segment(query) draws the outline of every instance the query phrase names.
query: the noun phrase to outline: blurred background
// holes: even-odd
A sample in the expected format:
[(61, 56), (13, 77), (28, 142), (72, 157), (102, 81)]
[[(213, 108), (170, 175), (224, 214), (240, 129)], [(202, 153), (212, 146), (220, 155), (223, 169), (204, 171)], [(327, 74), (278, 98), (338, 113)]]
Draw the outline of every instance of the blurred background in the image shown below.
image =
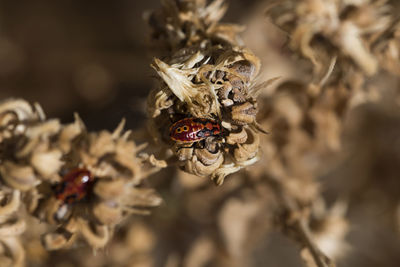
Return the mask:
[[(12, 97), (40, 103), (48, 117), (58, 117), (65, 123), (73, 121), (73, 112), (78, 112), (90, 130), (113, 129), (124, 116), (127, 120), (127, 129), (138, 129), (144, 126), (146, 97), (154, 82), (154, 73), (149, 65), (153, 56), (148, 40), (149, 30), (143, 18), (145, 11), (160, 7), (159, 0), (133, 1), (125, 0), (107, 1), (0, 0), (0, 100)], [(252, 216), (259, 211), (250, 193), (239, 189), (234, 179), (245, 179), (246, 172), (236, 175), (230, 179), (224, 189), (209, 185), (207, 179), (184, 175), (171, 167), (148, 182), (159, 191), (165, 203), (147, 218), (135, 217), (121, 226), (112, 244), (95, 253), (83, 244), (67, 251), (47, 252), (40, 249), (40, 244), (28, 233), (28, 266), (201, 266), (232, 266), (226, 251), (216, 240), (223, 239), (213, 226), (229, 221), (240, 217), (251, 217), (253, 221), (232, 226), (232, 232), (240, 232), (244, 224), (255, 226), (247, 244), (249, 248), (242, 256), (248, 258), (242, 266), (301, 267), (299, 250), (294, 243), (275, 230), (267, 231), (263, 216)], [(348, 254), (340, 260), (338, 266), (380, 266), (391, 267), (400, 266), (400, 241), (398, 232), (400, 228), (400, 112), (398, 106), (385, 103), (391, 101), (389, 97), (380, 102), (359, 107), (346, 125), (344, 154), (338, 157), (346, 160), (351, 153), (351, 160), (339, 161), (322, 177), (324, 197), (332, 201), (344, 196), (348, 202), (347, 218), (350, 222), (350, 231), (346, 239), (349, 244)], [(297, 68), (305, 62), (291, 56), (286, 47), (286, 36), (262, 17), (266, 1), (256, 0), (231, 0), (224, 21), (248, 25), (242, 39), (264, 63), (260, 80), (282, 75), (286, 79), (301, 76), (309, 67)], [(370, 81), (394, 92), (399, 91), (399, 80), (383, 73)], [(233, 196), (245, 201), (241, 202), (225, 201)], [(217, 260), (208, 257), (219, 250)], [(397, 9), (399, 2), (391, 1)], [(195, 189), (196, 193), (188, 194)]]
[[(142, 124), (144, 117), (143, 109), (147, 94), (153, 84), (152, 76), (156, 75), (149, 66), (153, 56), (148, 47), (149, 28), (143, 18), (145, 12), (160, 7), (160, 1), (155, 0), (137, 1), (120, 0), (114, 1), (50, 1), (0, 1), (0, 98), (15, 97), (22, 97), (29, 101), (37, 101), (42, 105), (49, 117), (60, 117), (64, 122), (71, 121), (73, 112), (79, 112), (91, 130), (114, 128), (122, 117), (127, 118), (128, 126), (134, 128)], [(244, 16), (243, 9), (250, 10), (257, 1), (237, 1), (230, 1), (230, 11), (225, 19), (234, 22), (239, 22)]]

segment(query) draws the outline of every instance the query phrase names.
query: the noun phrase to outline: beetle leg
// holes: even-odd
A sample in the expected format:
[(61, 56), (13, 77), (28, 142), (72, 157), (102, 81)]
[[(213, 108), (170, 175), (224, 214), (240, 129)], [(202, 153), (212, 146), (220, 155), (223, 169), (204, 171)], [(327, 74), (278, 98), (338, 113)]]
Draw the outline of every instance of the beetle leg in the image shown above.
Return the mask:
[(203, 149), (205, 148), (205, 140), (200, 140), (202, 141), (198, 142), (198, 148)]

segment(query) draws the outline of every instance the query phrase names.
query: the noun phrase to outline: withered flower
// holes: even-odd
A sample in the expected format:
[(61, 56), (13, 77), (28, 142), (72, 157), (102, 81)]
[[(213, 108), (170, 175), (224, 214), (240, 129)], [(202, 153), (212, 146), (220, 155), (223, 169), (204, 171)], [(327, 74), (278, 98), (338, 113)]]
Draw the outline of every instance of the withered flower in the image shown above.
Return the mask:
[(31, 124), (43, 117), (39, 105), (34, 108), (24, 101), (20, 100), (8, 100), (0, 103), (0, 203), (0, 266), (24, 266), (25, 251), (20, 241), (19, 237), (25, 230), (26, 224), (21, 215), (21, 200), (22, 192), (27, 191), (39, 183), (33, 175), (34, 169), (27, 164), (17, 164), (11, 160), (14, 158), (18, 160), (18, 155), (13, 153), (17, 147), (27, 144), (22, 136), (27, 132), (27, 128), (19, 122), (24, 121)]
[[(44, 236), (44, 245), (49, 249), (57, 249), (61, 247), (70, 245), (77, 235), (81, 235), (94, 248), (101, 248), (105, 246), (112, 236), (114, 227), (130, 214), (134, 213), (141, 214), (146, 214), (150, 208), (160, 204), (160, 199), (152, 189), (141, 187), (141, 182), (150, 174), (165, 166), (165, 162), (157, 161), (152, 157), (145, 154), (139, 155), (139, 153), (144, 147), (137, 146), (130, 138), (130, 132), (122, 132), (124, 121), (117, 128), (114, 132), (102, 131), (98, 133), (87, 133), (82, 123), (77, 116), (74, 125), (78, 127), (80, 133), (73, 143), (69, 153), (65, 155), (66, 161), (65, 166), (82, 166), (90, 172), (95, 178), (93, 189), (88, 196), (87, 201), (70, 205), (54, 200), (54, 196), (44, 199), (39, 205), (35, 212), (39, 217), (59, 226), (55, 231)], [(64, 208), (71, 210), (64, 212)]]
[[(123, 132), (124, 121), (123, 120), (114, 132), (102, 131), (98, 133), (87, 132), (84, 124), (76, 114), (74, 123), (63, 125), (57, 120), (47, 120), (39, 106), (33, 107), (23, 100), (9, 100), (0, 104), (1, 139), (0, 169), (3, 197), (12, 196), (4, 208), (7, 215), (16, 210), (22, 199), (28, 212), (57, 227), (55, 231), (44, 235), (43, 240), (46, 249), (56, 249), (71, 245), (80, 234), (94, 248), (104, 247), (111, 237), (115, 226), (131, 213), (147, 213), (149, 208), (160, 204), (160, 199), (152, 189), (142, 187), (142, 181), (152, 173), (165, 166), (165, 162), (156, 160), (154, 156), (141, 152), (146, 145), (137, 146), (130, 136), (130, 132)], [(81, 192), (74, 181), (64, 181), (62, 176), (77, 167), (86, 169), (94, 179), (92, 185)], [(67, 196), (75, 197), (78, 193), (87, 198), (83, 201), (68, 201)], [(63, 182), (75, 183), (58, 186), (61, 192), (56, 193), (55, 187)], [(64, 193), (65, 187), (70, 188)]]
[[(255, 86), (255, 78), (259, 71), (260, 65), (259, 59), (246, 48), (239, 46), (238, 32), (241, 27), (235, 25), (218, 23), (227, 8), (222, 1), (218, 0), (206, 5), (206, 1), (180, 1), (166, 0), (162, 9), (154, 12), (149, 17), (149, 22), (153, 29), (152, 40), (161, 44), (164, 49), (168, 51), (168, 56), (162, 60), (156, 58), (152, 65), (161, 79), (158, 87), (152, 90), (148, 99), (149, 125), (150, 131), (157, 142), (171, 148), (177, 157), (182, 169), (190, 173), (200, 176), (210, 176), (218, 186), (223, 183), (224, 177), (256, 162), (259, 155), (259, 134), (261, 130), (256, 121), (257, 107), (257, 98), (260, 87)], [(222, 129), (222, 134), (210, 134), (200, 142), (196, 140), (198, 136), (175, 142), (170, 139), (170, 128), (172, 124), (184, 118), (202, 118), (214, 123), (218, 123)], [(191, 124), (185, 130), (192, 131)]]
[(290, 0), (286, 0), (278, 3), (270, 7), (267, 12), (273, 22), (284, 30), (290, 34), (290, 46), (312, 62), (315, 68), (316, 74), (321, 74), (329, 63), (331, 59), (337, 56), (341, 59), (345, 60), (348, 58), (363, 71), (368, 75), (374, 75), (378, 68), (378, 61), (371, 50), (371, 46), (374, 39), (385, 31), (391, 22), (391, 18), (389, 14), (390, 8), (384, 1), (366, 0), (357, 1), (335, 0), (304, 0), (300, 1)]

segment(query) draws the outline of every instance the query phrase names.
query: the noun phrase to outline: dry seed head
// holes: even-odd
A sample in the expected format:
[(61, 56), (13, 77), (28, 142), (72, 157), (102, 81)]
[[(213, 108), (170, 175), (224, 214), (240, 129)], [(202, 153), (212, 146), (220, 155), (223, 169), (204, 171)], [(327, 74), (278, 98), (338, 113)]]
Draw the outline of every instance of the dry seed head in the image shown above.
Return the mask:
[[(112, 236), (114, 228), (123, 218), (133, 213), (148, 213), (150, 208), (158, 205), (161, 200), (152, 189), (142, 188), (142, 181), (152, 173), (166, 166), (165, 162), (158, 160), (142, 151), (143, 146), (137, 146), (131, 138), (129, 132), (123, 132), (124, 120), (114, 131), (88, 132), (84, 124), (76, 114), (74, 123), (63, 125), (57, 120), (46, 120), (43, 112), (38, 105), (33, 107), (24, 100), (10, 100), (0, 103), (0, 158), (1, 196), (4, 200), (4, 206), (0, 207), (0, 214), (4, 220), (0, 222), (0, 239), (19, 235), (24, 229), (24, 222), (13, 216), (23, 199), (29, 213), (51, 224), (58, 225), (58, 230), (44, 234), (43, 241), (45, 248), (52, 250), (72, 245), (79, 236), (83, 237), (93, 248), (103, 247)], [(62, 197), (57, 197), (53, 188), (55, 184), (60, 183), (64, 174), (77, 167), (84, 168), (95, 178), (94, 189), (81, 192), (88, 200), (70, 205)], [(26, 196), (22, 199), (20, 195), (21, 190)]]
[[(18, 123), (22, 120), (34, 120), (40, 117), (26, 102), (18, 100), (12, 100), (0, 102), (0, 193), (0, 266), (23, 266), (25, 256), (25, 252), (20, 241), (19, 236), (25, 231), (26, 225), (24, 221), (18, 217), (18, 213), (21, 203), (21, 192), (18, 188), (21, 183), (13, 181), (12, 176), (18, 176), (24, 185), (23, 187), (28, 188), (35, 182), (31, 175), (26, 181), (23, 176), (24, 171), (13, 170), (11, 166), (13, 163), (5, 160), (7, 153), (5, 141), (15, 138), (13, 136), (21, 134), (26, 130)], [(14, 183), (17, 187), (13, 187)], [(32, 171), (29, 168), (28, 172)]]
[[(20, 216), (21, 212), (22, 196), (21, 191), (27, 192), (41, 182), (40, 181), (36, 172), (40, 172), (42, 164), (32, 157), (36, 154), (31, 153), (33, 148), (41, 147), (41, 152), (46, 153), (47, 136), (40, 137), (40, 128), (35, 127), (44, 119), (44, 115), (39, 105), (32, 106), (23, 100), (13, 99), (0, 102), (0, 200), (1, 204), (0, 209), (0, 266), (24, 266), (25, 251), (21, 243), (19, 236), (25, 231), (26, 225), (25, 221)], [(57, 128), (57, 123), (54, 121), (48, 125), (50, 129)], [(45, 175), (51, 175), (52, 169), (51, 171), (43, 174)], [(35, 129), (29, 129), (30, 125)]]
[(312, 62), (318, 75), (324, 72), (323, 67), (329, 65), (330, 60), (338, 55), (340, 59), (350, 58), (366, 75), (372, 75), (376, 73), (378, 69), (378, 60), (372, 51), (371, 47), (375, 37), (381, 35), (389, 26), (391, 22), (391, 18), (389, 14), (390, 9), (385, 1), (361, 0), (363, 1), (307, 0), (298, 1), (288, 0), (271, 7), (268, 11), (268, 14), (276, 25), (288, 32), (291, 36), (290, 46)]
[[(122, 133), (123, 121), (113, 133), (103, 131), (99, 133), (85, 133), (73, 144), (70, 156), (74, 163), (78, 162), (92, 173), (96, 179), (89, 201), (77, 203), (72, 207), (68, 207), (70, 213), (60, 214), (60, 203), (55, 202), (53, 197), (41, 201), (50, 205), (40, 205), (36, 212), (52, 223), (64, 222), (57, 231), (61, 229), (68, 234), (62, 234), (50, 233), (45, 235), (43, 241), (47, 249), (57, 249), (62, 245), (68, 246), (77, 236), (81, 236), (94, 248), (100, 248), (105, 246), (112, 236), (115, 226), (128, 215), (134, 213), (142, 214), (148, 213), (150, 208), (160, 204), (160, 199), (152, 189), (138, 188), (141, 184), (142, 180), (146, 178), (151, 169), (159, 169), (162, 164), (151, 157), (139, 157), (140, 148), (129, 137), (129, 132)], [(64, 215), (54, 221), (54, 216)]]
[(227, 10), (227, 6), (224, 0), (214, 0), (208, 6), (205, 0), (194, 0), (185, 1), (167, 0), (162, 2), (163, 7), (148, 14), (147, 19), (153, 30), (151, 37), (151, 43), (156, 44), (158, 49), (177, 52), (180, 48), (186, 48), (186, 50), (194, 49), (194, 46), (201, 44), (207, 39), (211, 39), (229, 43), (236, 43), (238, 40), (237, 33), (243, 30), (243, 27), (232, 24), (218, 23)]
[[(189, 1), (185, 2), (167, 1), (162, 10), (151, 13), (149, 22), (153, 29), (152, 38), (163, 43), (163, 47), (169, 51), (169, 56), (162, 60), (156, 58), (152, 66), (160, 77), (160, 82), (157, 88), (153, 89), (148, 98), (149, 126), (150, 131), (156, 141), (171, 148), (177, 157), (184, 171), (200, 176), (210, 176), (218, 184), (222, 183), (225, 176), (253, 163), (258, 159), (259, 137), (259, 128), (256, 122), (257, 106), (256, 98), (258, 94), (257, 90), (252, 90), (255, 84), (255, 78), (259, 71), (260, 65), (259, 59), (247, 49), (237, 46), (237, 26), (220, 24), (218, 21), (225, 12), (225, 6), (222, 1), (217, 0), (207, 6), (204, 1)], [(187, 117), (202, 118), (218, 122), (223, 128), (222, 135), (210, 136), (190, 147), (194, 142), (189, 141), (184, 144), (172, 141), (169, 136), (169, 129), (174, 122)]]

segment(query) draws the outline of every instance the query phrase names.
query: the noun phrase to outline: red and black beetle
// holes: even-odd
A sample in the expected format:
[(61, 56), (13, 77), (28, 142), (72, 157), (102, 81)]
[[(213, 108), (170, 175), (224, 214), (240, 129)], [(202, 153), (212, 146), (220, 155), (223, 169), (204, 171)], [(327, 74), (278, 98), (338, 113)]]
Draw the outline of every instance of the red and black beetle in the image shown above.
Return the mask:
[(217, 121), (209, 119), (203, 118), (184, 118), (174, 123), (170, 128), (170, 138), (175, 141), (182, 143), (191, 143), (200, 141), (205, 139), (208, 137), (213, 136), (220, 137), (222, 134), (222, 129), (221, 125)]
[(57, 184), (54, 188), (55, 195), (57, 199), (62, 201), (65, 204), (73, 204), (85, 198), (93, 183), (94, 179), (92, 175), (89, 170), (82, 168), (76, 168), (71, 170), (65, 175), (63, 177), (61, 182)]

